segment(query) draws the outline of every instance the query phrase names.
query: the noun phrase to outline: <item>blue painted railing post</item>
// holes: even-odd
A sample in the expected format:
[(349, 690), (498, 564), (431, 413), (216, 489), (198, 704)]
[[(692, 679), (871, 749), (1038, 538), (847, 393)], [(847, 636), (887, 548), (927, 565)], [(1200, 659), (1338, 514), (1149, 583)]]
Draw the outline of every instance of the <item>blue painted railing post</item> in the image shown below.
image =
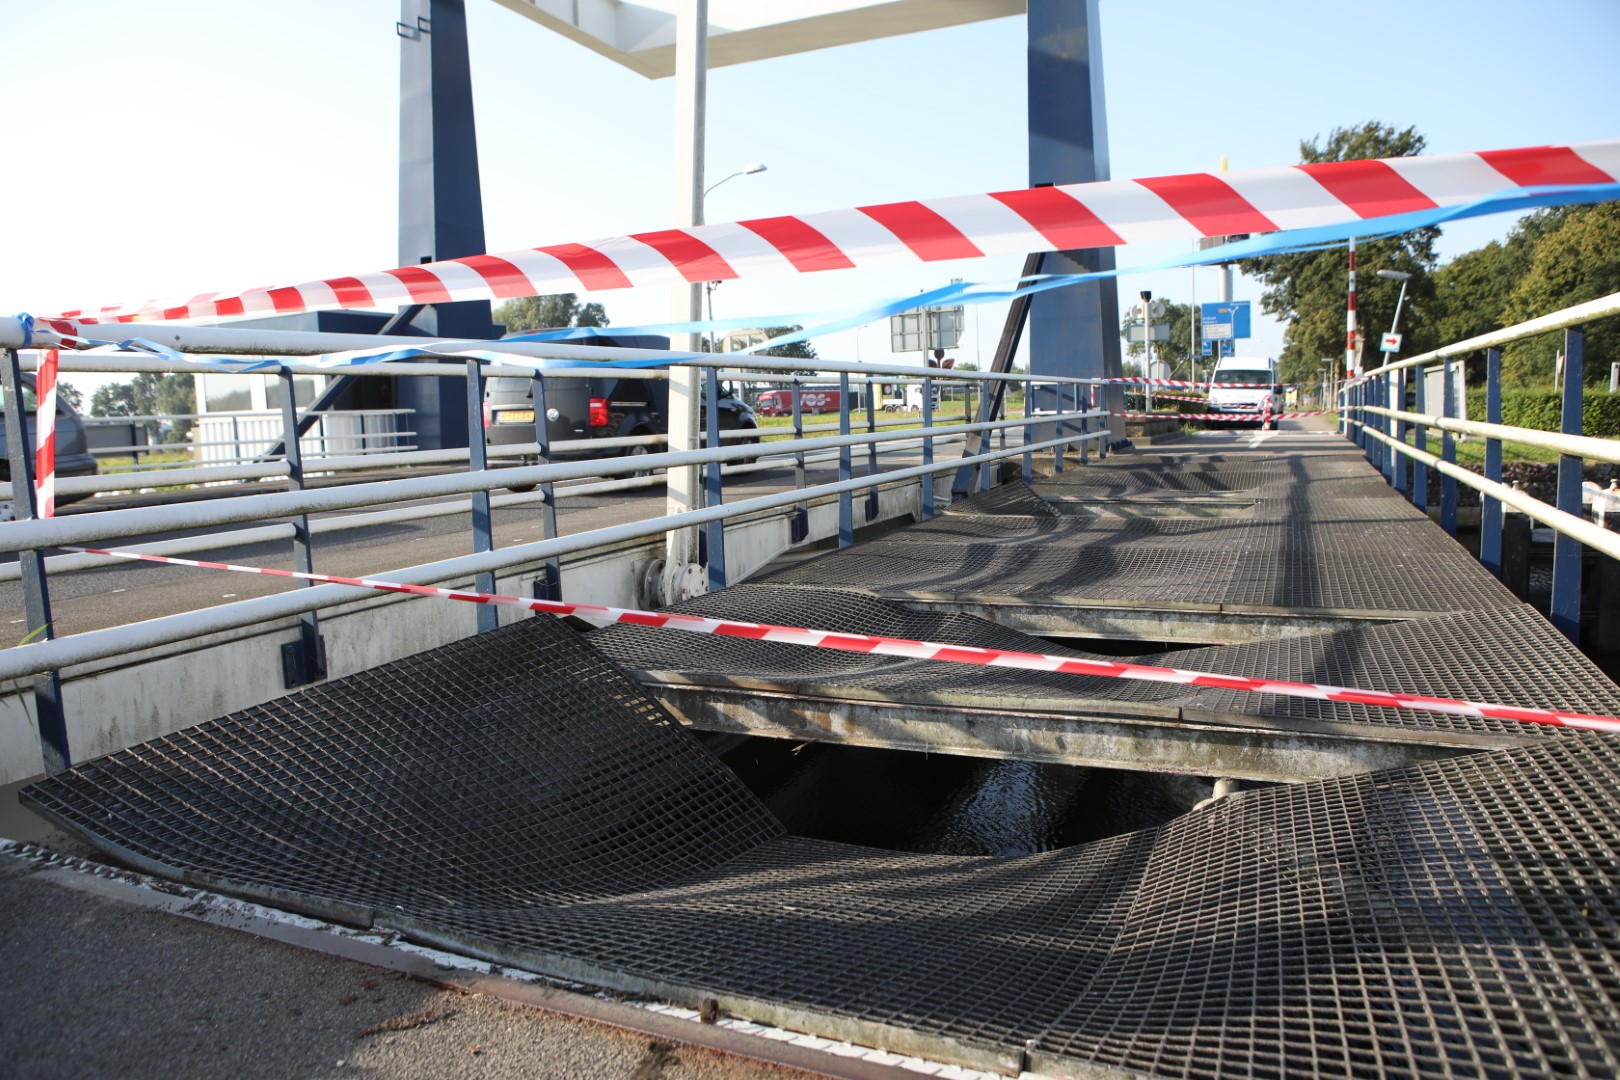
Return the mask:
[[(325, 679), (327, 667), (317, 612), (311, 611), (299, 615), (299, 640), (281, 646), (284, 682), (287, 689)], [(289, 368), (282, 364), (278, 370), (282, 400), (283, 452), (288, 471), (288, 491), (303, 491), (304, 473), (300, 446), (294, 378)], [(290, 521), (294, 531), (294, 570), (307, 574), (314, 573), (311, 535), (309, 531), (307, 515), (299, 514)], [(484, 591), (493, 592), (493, 575), (487, 589), (482, 578), (478, 579), (477, 587)], [(314, 582), (304, 579), (303, 587), (313, 586)], [(480, 618), (479, 630), (485, 629)], [(475, 369), (477, 362), (469, 362)], [(476, 528), (476, 500), (474, 522)], [(481, 422), (477, 432), (482, 433)]]
[[(1392, 453), (1389, 468), (1393, 487), (1398, 493), (1405, 494), (1409, 487), (1408, 482), (1407, 459), (1401, 448), (1405, 446), (1407, 427), (1405, 422), (1395, 418), (1392, 422), (1392, 434), (1396, 441), (1396, 448)], [(1395, 404), (1391, 407), (1404, 411), (1405, 405), (1406, 370), (1402, 369), (1391, 373), (1393, 393)]]
[[(710, 592), (725, 589), (727, 582), (724, 528), (724, 520), (716, 519), (706, 525), (707, 573)], [(722, 445), (719, 436), (719, 369), (709, 368), (705, 382), (705, 447), (712, 452)], [(722, 465), (718, 460), (706, 463), (706, 506), (713, 507), (723, 506), (723, 486)]]
[[(933, 427), (934, 421), (934, 386), (932, 377), (925, 376), (923, 382), (922, 418), (924, 431), (922, 449), (922, 463), (925, 467), (933, 465), (934, 453)], [(922, 501), (921, 510), (923, 521), (931, 520), (935, 515), (935, 474), (929, 473), (922, 478)]]
[[(853, 545), (853, 505), (852, 492), (847, 488), (839, 492), (839, 548), (846, 548)], [(850, 380), (847, 372), (841, 372), (839, 376), (840, 391), (839, 400), (839, 414), (840, 436), (847, 438), (851, 433), (850, 402)], [(839, 482), (847, 484), (852, 477), (852, 457), (850, 445), (846, 442), (839, 447)]]
[[(537, 463), (541, 465), (550, 464), (549, 409), (546, 380), (536, 371), (531, 380), (531, 399), (534, 405), (536, 442), (538, 446)], [(562, 598), (560, 578), (560, 558), (555, 556), (547, 559), (534, 584), (535, 599), (556, 601)], [(554, 539), (558, 534), (554, 485), (550, 480), (538, 484), (541, 500), (542, 540)]]
[[(1482, 494), (1481, 520), (1480, 561), (1494, 575), (1500, 578), (1502, 570), (1502, 505), (1499, 499)], [(1494, 424), (1501, 424), (1501, 348), (1493, 347), (1487, 350), (1487, 389), (1486, 422)], [(1484, 478), (1500, 483), (1502, 479), (1502, 444), (1500, 439), (1487, 437), (1485, 445), (1484, 466)]]
[[(979, 423), (988, 423), (990, 419), (990, 410), (993, 395), (988, 382), (981, 389), (978, 417)], [(992, 463), (988, 461), (981, 463), (978, 468), (979, 483), (978, 487), (980, 492), (988, 492), (992, 486)], [(980, 432), (979, 443), (979, 455), (985, 455), (990, 452), (992, 440), (990, 430), (986, 428)], [(1002, 434), (1005, 439), (1005, 428)]]
[[(1441, 483), (1440, 523), (1443, 529), (1454, 538), (1457, 534), (1458, 500), (1458, 482), (1454, 476), (1442, 474)], [(1455, 386), (1455, 363), (1448, 357), (1443, 362), (1442, 401), (1441, 416), (1454, 419)], [(1456, 462), (1456, 441), (1454, 433), (1445, 429), (1442, 433), (1442, 460), (1453, 467)]]
[[(874, 439), (867, 442), (868, 452), (868, 475), (874, 479), (867, 498), (865, 516), (867, 522), (875, 521), (879, 514), (879, 487), (875, 481), (880, 473), (878, 445)], [(878, 395), (874, 393), (874, 383), (869, 377), (866, 382), (866, 404), (867, 434), (872, 437), (876, 432), (876, 399)]]
[[(1419, 509), (1427, 513), (1430, 468), (1424, 461), (1413, 459), (1412, 502)], [(1413, 391), (1414, 401), (1413, 412), (1427, 416), (1426, 392), (1427, 376), (1426, 369), (1421, 366), (1415, 369), (1415, 378)], [(1417, 450), (1427, 451), (1427, 427), (1421, 423), (1414, 425), (1414, 442)]]
[[(1021, 477), (1026, 484), (1033, 483), (1033, 452), (1029, 449), (1033, 440), (1032, 426), (1026, 422), (1022, 429), (1022, 443), (1024, 450), (1022, 456)], [(1026, 380), (1024, 384), (1024, 396), (1023, 419), (1028, 420), (1032, 399), (1032, 381)]]
[[(1062, 414), (1067, 407), (1064, 400), (1062, 384), (1054, 384), (1052, 396), (1057, 414)], [(1053, 468), (1055, 475), (1060, 475), (1063, 471), (1065, 445), (1059, 444), (1053, 448), (1054, 463)], [(1054, 438), (1062, 439), (1067, 433), (1067, 423), (1060, 417), (1055, 421), (1054, 432)]]
[[(20, 362), (16, 350), (5, 350), (0, 382), (4, 389), (7, 455), (14, 464), (9, 475), (13, 486), (13, 502), (18, 519), (32, 519), (38, 515), (35, 498), (34, 451), (25, 426)], [(53, 669), (32, 679), (36, 727), (40, 740), (44, 772), (52, 776), (73, 766), (63, 707), (59, 672)], [(43, 553), (31, 548), (17, 551), (25, 620), (22, 633), (5, 643), (9, 646), (55, 638)]]
[[(1086, 407), (1088, 411), (1097, 411), (1101, 406), (1098, 398), (1106, 399), (1106, 393), (1100, 394), (1097, 386), (1089, 385), (1086, 390)], [(1099, 461), (1107, 458), (1109, 451), (1108, 439), (1098, 440), (1098, 451)], [(1098, 430), (1105, 430), (1109, 428), (1110, 420), (1106, 417), (1101, 419)], [(1086, 452), (1082, 451), (1082, 465), (1087, 462)], [(1078, 403), (1079, 395), (1077, 391), (1076, 398)]]
[[(1552, 592), (1549, 617), (1552, 624), (1574, 643), (1579, 644), (1580, 626), (1583, 545), (1574, 538), (1559, 532), (1554, 539)], [(1583, 434), (1583, 327), (1566, 328), (1561, 433), (1568, 435)], [(1559, 510), (1580, 517), (1582, 512), (1581, 492), (1583, 473), (1582, 459), (1576, 455), (1560, 454), (1558, 463), (1556, 505)]]
[[(804, 439), (801, 387), (800, 381), (796, 376), (791, 383), (791, 412), (795, 443)], [(808, 503), (802, 501), (795, 504), (795, 514), (792, 526), (791, 539), (793, 543), (801, 543), (808, 538)], [(796, 489), (802, 491), (806, 486), (806, 460), (804, 451), (800, 449), (794, 453)]]
[(1364, 453), (1370, 462), (1371, 457), (1365, 425), (1367, 417), (1363, 410), (1367, 397), (1370, 382), (1364, 381), (1356, 386), (1353, 391), (1353, 410), (1355, 417), (1355, 440), (1357, 445)]
[[(1379, 408), (1387, 408), (1389, 404), (1389, 386), (1390, 374), (1386, 373), (1376, 380), (1375, 403)], [(1374, 439), (1371, 445), (1376, 457), (1375, 463), (1380, 472), (1385, 472), (1386, 480), (1392, 475), (1386, 471), (1386, 460), (1390, 453), (1389, 448), (1380, 440)], [(1374, 421), (1376, 432), (1387, 435), (1390, 428), (1390, 422), (1387, 417), (1375, 416)]]

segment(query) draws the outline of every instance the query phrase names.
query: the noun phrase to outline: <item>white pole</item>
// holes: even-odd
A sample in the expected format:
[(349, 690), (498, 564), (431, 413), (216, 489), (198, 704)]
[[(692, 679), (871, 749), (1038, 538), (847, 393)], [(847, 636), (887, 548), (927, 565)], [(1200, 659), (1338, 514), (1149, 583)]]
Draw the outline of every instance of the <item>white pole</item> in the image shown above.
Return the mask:
[(1196, 384), (1197, 380), (1197, 357), (1199, 353), (1198, 331), (1201, 321), (1201, 314), (1196, 297), (1196, 266), (1190, 269), (1190, 285), (1189, 354), (1190, 372), (1189, 381)]
[[(675, 224), (701, 226), (703, 217), (706, 105), (707, 0), (684, 0), (677, 13), (675, 95)], [(674, 452), (698, 448), (700, 371), (687, 365), (670, 369), (668, 449)], [(680, 599), (678, 586), (697, 559), (697, 528), (685, 527), (668, 532), (661, 602), (668, 605)], [(667, 469), (666, 515), (674, 515), (698, 508), (699, 468), (694, 465)], [(699, 322), (702, 318), (702, 284), (694, 283), (674, 289), (672, 309), (676, 321)], [(699, 352), (699, 334), (687, 333), (684, 349)]]
[(1356, 344), (1357, 329), (1356, 310), (1356, 242), (1353, 236), (1349, 239), (1348, 254), (1349, 264), (1347, 302), (1346, 373), (1346, 379), (1352, 378), (1356, 368), (1357, 355)]

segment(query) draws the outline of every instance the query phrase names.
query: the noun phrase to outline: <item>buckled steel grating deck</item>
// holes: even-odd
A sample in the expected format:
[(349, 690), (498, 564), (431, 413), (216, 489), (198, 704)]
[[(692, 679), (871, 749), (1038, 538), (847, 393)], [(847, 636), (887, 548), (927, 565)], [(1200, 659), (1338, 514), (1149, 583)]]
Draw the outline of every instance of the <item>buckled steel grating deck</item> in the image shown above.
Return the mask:
[(750, 1015), (1009, 1069), (1071, 1070), (1086, 1064), (1164, 1076), (1350, 1076), (1613, 1075), (1620, 1071), (1620, 754), (1610, 739), (1578, 735), (1386, 773), (1243, 793), (1159, 828), (1039, 855), (1013, 858), (901, 855), (787, 836), (743, 787), (592, 648), (554, 620), (535, 618), (112, 755), (26, 789), (24, 799), (119, 857), (188, 881), (319, 913), (383, 925), (506, 963), (694, 1001), (709, 996)]
[[(703, 636), (647, 627), (617, 625), (594, 632), (590, 638), (609, 658), (631, 670), (710, 680), (746, 679), (794, 690), (837, 694), (865, 690), (908, 704), (945, 701), (993, 709), (1014, 701), (1022, 707), (1107, 713), (1108, 702), (1159, 706), (1188, 719), (1251, 716), (1339, 721), (1383, 727), (1505, 734), (1529, 738), (1561, 733), (1556, 729), (1495, 719), (1102, 677), (1079, 676), (822, 650), (736, 637)], [(1620, 691), (1596, 667), (1531, 609), (1521, 606), (1389, 623), (1372, 623), (1329, 633), (1242, 644), (1207, 646), (1134, 656), (1136, 662), (1179, 668), (1620, 716)], [(672, 610), (709, 617), (1104, 660), (1117, 658), (1055, 644), (973, 616), (915, 611), (878, 597), (854, 592), (761, 584), (736, 586), (677, 605)]]

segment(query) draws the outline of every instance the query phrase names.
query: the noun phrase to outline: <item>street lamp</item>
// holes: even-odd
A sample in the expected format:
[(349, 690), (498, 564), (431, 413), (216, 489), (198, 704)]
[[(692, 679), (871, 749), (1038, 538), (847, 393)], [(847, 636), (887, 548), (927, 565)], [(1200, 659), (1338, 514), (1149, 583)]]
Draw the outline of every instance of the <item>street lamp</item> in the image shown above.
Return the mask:
[(1383, 279), (1401, 282), (1401, 289), (1391, 326), (1390, 335), (1397, 334), (1398, 322), (1407, 288), (1407, 283), (1412, 275), (1412, 273), (1386, 269), (1377, 271), (1377, 276)]
[[(1399, 318), (1411, 273), (1380, 269), (1376, 275), (1382, 279), (1401, 282), (1401, 287), (1389, 334), (1383, 350), (1387, 364), (1399, 352), (1397, 331)], [(1406, 406), (1406, 391), (1404, 370), (1387, 374), (1383, 382), (1384, 403), (1386, 407), (1404, 410)], [(1389, 454), (1386, 466), (1391, 482), (1397, 491), (1405, 492), (1405, 472), (1401, 472), (1398, 479), (1395, 475), (1397, 467), (1404, 468), (1398, 456)], [(1403, 421), (1388, 417), (1384, 422), (1388, 433), (1404, 445), (1406, 428)], [(1416, 377), (1423, 378), (1420, 371)]]
[[(755, 163), (728, 175), (707, 188), (703, 193), (704, 200), (708, 194), (726, 182), (738, 176), (756, 174), (767, 170), (767, 165), (763, 163)], [(704, 284), (708, 321), (713, 322), (712, 292), (722, 283), (719, 281), (709, 281)], [(709, 344), (709, 352), (715, 352), (715, 341), (712, 331), (708, 334)], [(706, 208), (702, 219), (707, 222)]]
[(704, 192), (704, 197), (711, 192), (729, 180), (738, 176), (756, 174), (767, 170), (767, 165), (760, 163), (755, 163), (747, 166), (743, 169), (728, 175), (707, 188)]

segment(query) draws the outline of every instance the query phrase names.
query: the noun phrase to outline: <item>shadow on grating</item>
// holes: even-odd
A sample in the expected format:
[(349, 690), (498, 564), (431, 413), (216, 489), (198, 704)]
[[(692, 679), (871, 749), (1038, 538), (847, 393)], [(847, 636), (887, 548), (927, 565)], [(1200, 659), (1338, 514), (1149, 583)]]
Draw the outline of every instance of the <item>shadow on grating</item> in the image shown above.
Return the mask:
[(333, 911), (518, 966), (696, 1001), (707, 995), (758, 1017), (855, 1032), (882, 1045), (908, 1031), (943, 1056), (1010, 1063), (1063, 1072), (1088, 1064), (1170, 1076), (1469, 1076), (1524, 1073), (1611, 1076), (1620, 1070), (1620, 812), (1620, 754), (1610, 739), (1581, 735), (1395, 771), (1244, 793), (1161, 827), (1044, 854), (1008, 858), (904, 855), (787, 836), (742, 785), (592, 647), (552, 620), (535, 618), (114, 754), (27, 788), (24, 800), (119, 857), (180, 879), (325, 915)]
[[(1521, 602), (1461, 547), (1382, 483), (1333, 457), (1304, 455), (1269, 464), (1213, 460), (1191, 465), (1181, 462), (1084, 465), (1030, 486), (1015, 483), (958, 504), (942, 516), (895, 530), (876, 540), (809, 559), (755, 578), (769, 583), (871, 591), (898, 598), (1002, 598), (1147, 607), (1191, 605), (1245, 611), (1378, 615), (1514, 608)], [(1246, 503), (1215, 516), (1135, 516), (1102, 511), (1108, 501), (1149, 494), (1174, 495), (1199, 491), (1246, 492)], [(1059, 500), (1079, 490), (1096, 493), (1097, 505), (1056, 516), (1037, 512), (1047, 495)]]

